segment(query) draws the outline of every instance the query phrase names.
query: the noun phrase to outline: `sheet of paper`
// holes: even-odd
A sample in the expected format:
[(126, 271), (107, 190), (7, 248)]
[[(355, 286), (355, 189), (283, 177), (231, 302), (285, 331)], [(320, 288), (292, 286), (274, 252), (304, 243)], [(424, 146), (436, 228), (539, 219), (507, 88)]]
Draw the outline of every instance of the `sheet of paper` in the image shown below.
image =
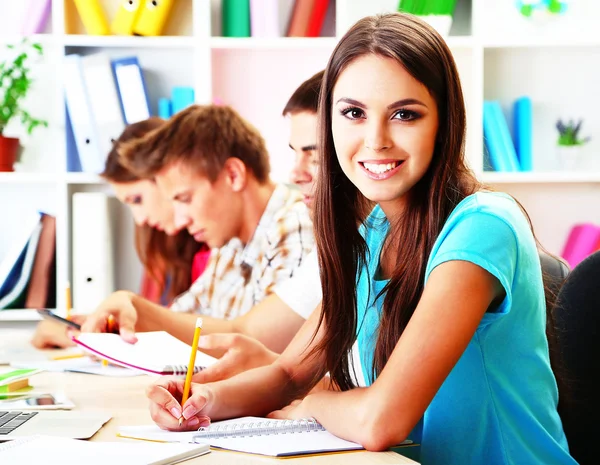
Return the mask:
[[(175, 366), (185, 374), (189, 362), (191, 347), (163, 331), (137, 333), (138, 343), (130, 344), (124, 341), (119, 335), (103, 333), (80, 333), (76, 339), (83, 349), (114, 362), (143, 370), (162, 372), (166, 366)], [(215, 362), (214, 358), (198, 351), (196, 358), (196, 366), (203, 367), (209, 366)]]
[(94, 360), (89, 357), (58, 360), (31, 361), (13, 362), (11, 366), (17, 368), (37, 368), (53, 372), (75, 372), (114, 377), (129, 377), (143, 375), (140, 372), (113, 365), (103, 366), (101, 362)]
[(0, 463), (13, 464), (46, 463), (66, 465), (104, 465), (108, 463), (121, 463), (129, 465), (170, 464), (209, 453), (209, 448), (204, 445), (178, 444), (163, 444), (147, 442), (131, 442), (127, 441), (111, 442), (99, 442), (81, 441), (56, 437), (34, 436), (0, 444)]

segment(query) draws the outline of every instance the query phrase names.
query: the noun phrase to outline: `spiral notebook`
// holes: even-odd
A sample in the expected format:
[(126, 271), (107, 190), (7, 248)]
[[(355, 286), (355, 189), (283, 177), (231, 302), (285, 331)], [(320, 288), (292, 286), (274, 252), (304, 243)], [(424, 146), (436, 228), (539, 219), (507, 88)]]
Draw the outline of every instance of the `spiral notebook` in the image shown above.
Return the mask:
[(129, 465), (168, 465), (178, 463), (210, 452), (207, 445), (176, 444), (134, 443), (128, 442), (91, 442), (64, 438), (44, 436), (31, 436), (0, 444), (0, 464), (19, 464), (42, 463), (48, 465), (103, 465), (109, 463), (125, 463)]
[[(289, 420), (281, 420), (252, 417), (243, 417), (238, 419), (216, 422), (206, 428), (201, 428), (197, 431), (191, 432), (167, 432), (155, 426), (119, 427), (118, 436), (153, 441), (180, 442), (190, 442), (208, 444), (214, 448), (277, 457), (285, 457), (333, 452), (363, 450), (360, 444), (342, 439), (326, 431), (324, 427), (313, 419)], [(400, 445), (411, 445), (412, 441), (407, 440)]]
[[(116, 364), (149, 374), (160, 375), (186, 375), (191, 350), (190, 346), (163, 331), (137, 333), (138, 342), (134, 344), (127, 343), (118, 334), (100, 333), (81, 333), (72, 339), (86, 351)], [(195, 373), (213, 364), (216, 359), (198, 350), (196, 357)]]

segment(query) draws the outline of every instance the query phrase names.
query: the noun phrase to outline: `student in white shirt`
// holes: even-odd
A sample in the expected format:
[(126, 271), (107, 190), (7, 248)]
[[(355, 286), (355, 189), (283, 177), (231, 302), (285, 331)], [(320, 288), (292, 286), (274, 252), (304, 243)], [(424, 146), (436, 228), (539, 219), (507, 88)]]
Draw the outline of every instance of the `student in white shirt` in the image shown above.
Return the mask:
[[(218, 333), (201, 336), (199, 348), (224, 354), (216, 364), (194, 376), (194, 382), (210, 382), (227, 378), (246, 370), (271, 363), (287, 346), (305, 321), (320, 303), (322, 297), (317, 254), (314, 250), (307, 257), (291, 278), (277, 285), (273, 293), (243, 316), (223, 323), (230, 326)], [(317, 120), (318, 96), (323, 74), (322, 70), (301, 84), (290, 98), (283, 111), (283, 116), (290, 117), (290, 148), (295, 152), (296, 157), (290, 180), (301, 190), (305, 204), (312, 210), (314, 191), (318, 164), (317, 139)]]

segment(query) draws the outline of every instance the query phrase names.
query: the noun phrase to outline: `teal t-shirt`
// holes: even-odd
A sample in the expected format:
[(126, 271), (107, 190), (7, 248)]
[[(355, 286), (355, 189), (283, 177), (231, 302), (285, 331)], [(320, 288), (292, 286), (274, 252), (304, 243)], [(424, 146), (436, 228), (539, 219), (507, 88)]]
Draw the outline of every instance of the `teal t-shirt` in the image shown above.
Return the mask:
[[(420, 462), (424, 465), (472, 465), (576, 464), (569, 454), (567, 443), (557, 409), (558, 395), (556, 382), (549, 363), (548, 345), (545, 333), (546, 315), (540, 263), (535, 241), (526, 218), (514, 200), (505, 194), (485, 192), (472, 195), (463, 200), (450, 215), (434, 245), (426, 267), (425, 286), (432, 270), (442, 263), (453, 260), (469, 261), (483, 268), (496, 277), (505, 289), (506, 297), (499, 307), (485, 314), (467, 348), (435, 396), (410, 438), (421, 444)], [(373, 301), (388, 281), (376, 279), (381, 249), (389, 229), (389, 224), (380, 208), (376, 207), (361, 228), (369, 250), (366, 266), (357, 273), (358, 346), (361, 366), (367, 385), (372, 383), (373, 352), (383, 297)]]

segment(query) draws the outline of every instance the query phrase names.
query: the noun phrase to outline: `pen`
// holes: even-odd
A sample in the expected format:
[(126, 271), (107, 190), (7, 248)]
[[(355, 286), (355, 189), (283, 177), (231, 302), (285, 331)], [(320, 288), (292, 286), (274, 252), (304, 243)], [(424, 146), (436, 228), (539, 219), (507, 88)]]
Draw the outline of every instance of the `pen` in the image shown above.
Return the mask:
[[(182, 398), (181, 405), (182, 409), (189, 396), (189, 393), (191, 385), (192, 376), (194, 372), (196, 355), (198, 348), (199, 339), (203, 321), (202, 322), (202, 318), (197, 318), (191, 351), (190, 359), (186, 376)], [(183, 414), (179, 419), (179, 426), (181, 426), (183, 419)]]
[(72, 304), (70, 283), (71, 282), (67, 281), (66, 286), (65, 298), (66, 312), (66, 319), (69, 320), (71, 319)]

